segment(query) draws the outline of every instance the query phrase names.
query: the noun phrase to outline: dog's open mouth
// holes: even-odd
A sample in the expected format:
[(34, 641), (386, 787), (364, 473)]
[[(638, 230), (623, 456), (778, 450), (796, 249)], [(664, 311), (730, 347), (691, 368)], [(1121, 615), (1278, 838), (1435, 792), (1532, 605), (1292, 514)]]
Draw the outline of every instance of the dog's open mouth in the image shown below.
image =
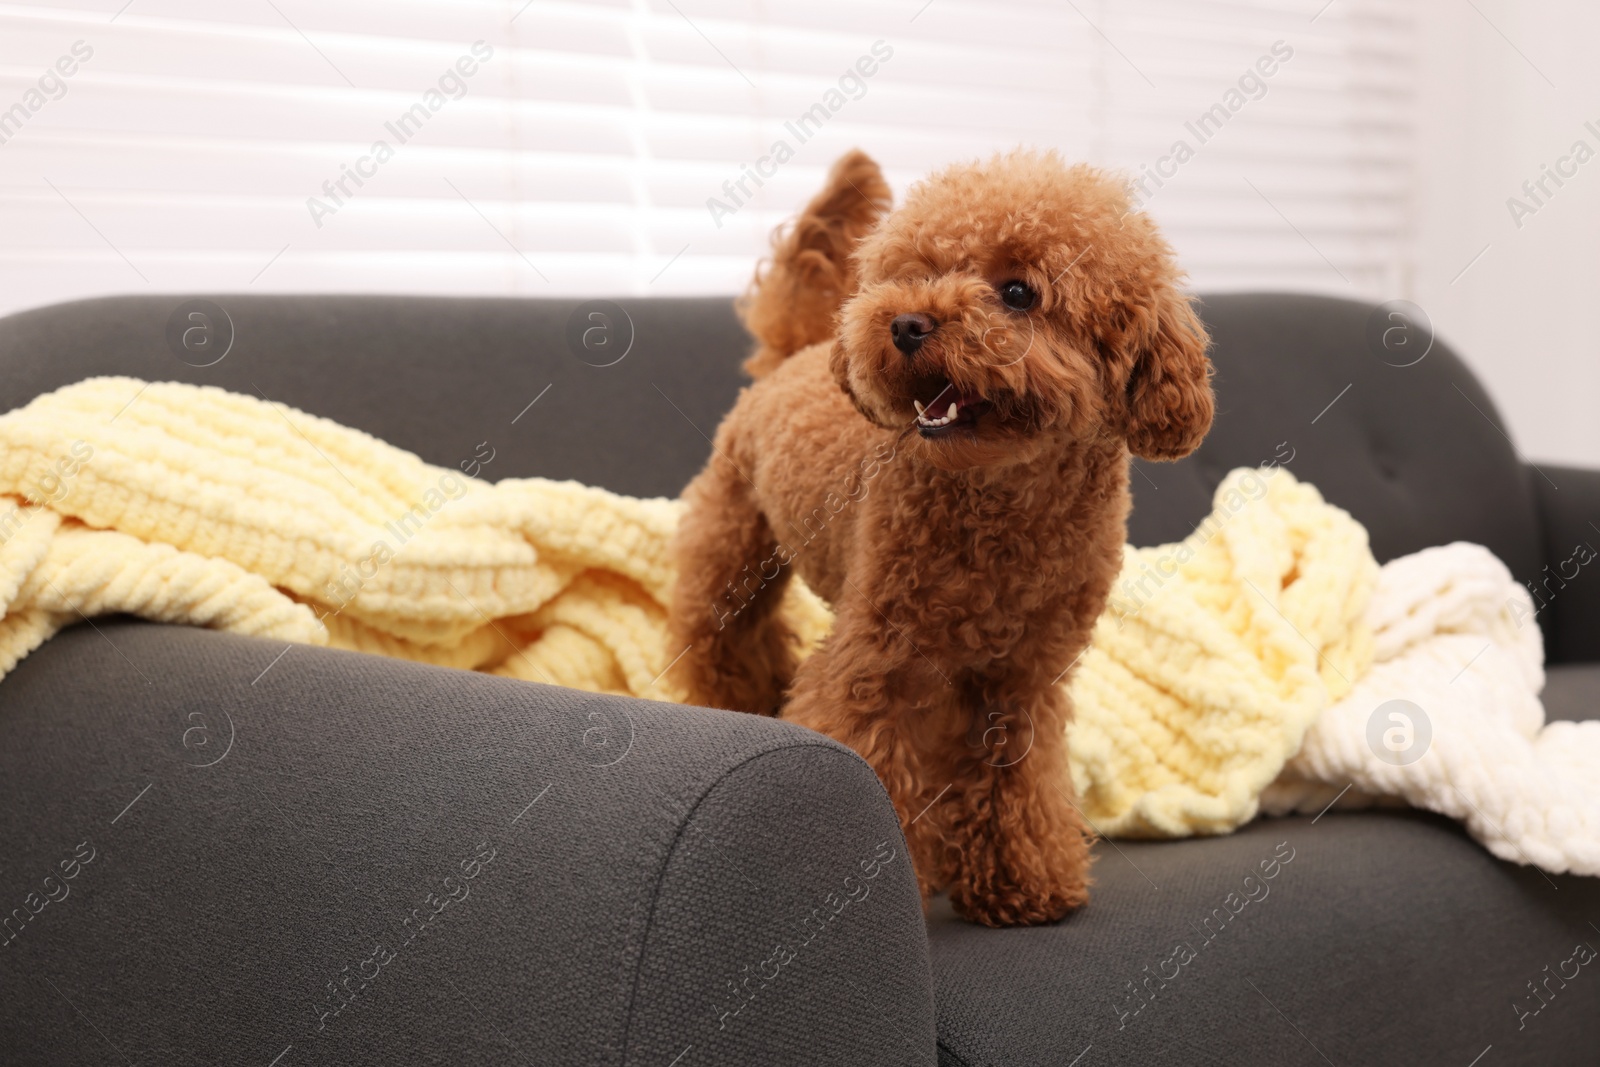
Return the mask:
[(918, 388), (917, 392), (925, 395), (932, 394), (927, 401), (913, 397), (918, 432), (926, 439), (950, 435), (961, 429), (974, 427), (980, 416), (992, 408), (992, 403), (980, 395), (963, 393), (952, 383), (944, 379), (929, 379), (927, 389)]

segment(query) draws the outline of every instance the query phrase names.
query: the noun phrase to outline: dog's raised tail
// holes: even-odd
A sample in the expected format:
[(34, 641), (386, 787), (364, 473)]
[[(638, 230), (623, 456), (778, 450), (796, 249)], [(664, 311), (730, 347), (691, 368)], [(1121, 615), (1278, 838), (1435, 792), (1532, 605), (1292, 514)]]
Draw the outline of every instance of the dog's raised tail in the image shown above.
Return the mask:
[(852, 149), (832, 165), (825, 185), (794, 221), (774, 232), (772, 257), (758, 268), (752, 284), (738, 304), (739, 315), (758, 343), (756, 351), (743, 365), (752, 377), (761, 377), (794, 352), (833, 336), (836, 313), (855, 288), (855, 271), (850, 255), (859, 241), (889, 209), (893, 197), (877, 163), (859, 149)]

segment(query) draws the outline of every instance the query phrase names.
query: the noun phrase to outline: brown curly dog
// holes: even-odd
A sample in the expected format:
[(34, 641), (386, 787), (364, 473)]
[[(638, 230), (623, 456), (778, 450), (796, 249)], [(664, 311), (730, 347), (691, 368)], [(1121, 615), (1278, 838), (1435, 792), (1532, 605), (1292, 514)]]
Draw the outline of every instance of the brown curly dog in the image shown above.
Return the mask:
[[(996, 926), (1054, 921), (1087, 899), (1090, 838), (1072, 795), (1064, 731), (1072, 710), (1061, 684), (1085, 648), (1120, 564), (1129, 502), (1129, 455), (1168, 460), (1190, 453), (1208, 430), (1213, 413), (1206, 334), (1182, 291), (1172, 252), (1146, 215), (1132, 212), (1123, 184), (1086, 166), (1066, 166), (1053, 155), (1020, 151), (980, 164), (956, 165), (917, 185), (896, 212), (877, 165), (857, 151), (835, 164), (826, 187), (775, 245), (773, 262), (741, 307), (760, 347), (746, 366), (756, 377), (719, 428), (711, 461), (686, 490), (672, 619), (676, 638), (689, 647), (678, 668), (696, 703), (792, 719), (848, 744), (874, 767), (897, 807), (924, 894), (945, 890), (961, 917)], [(796, 640), (777, 612), (784, 584), (794, 572), (834, 607), (836, 626), (822, 647), (796, 668)]]

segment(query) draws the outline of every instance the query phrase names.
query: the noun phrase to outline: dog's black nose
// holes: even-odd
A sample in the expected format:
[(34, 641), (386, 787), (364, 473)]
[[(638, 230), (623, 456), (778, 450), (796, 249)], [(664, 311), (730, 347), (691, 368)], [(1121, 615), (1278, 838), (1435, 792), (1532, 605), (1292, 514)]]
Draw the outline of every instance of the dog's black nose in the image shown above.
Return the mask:
[(938, 322), (929, 315), (921, 312), (898, 315), (891, 321), (891, 333), (894, 345), (907, 356), (911, 356), (920, 348), (927, 336), (937, 328)]

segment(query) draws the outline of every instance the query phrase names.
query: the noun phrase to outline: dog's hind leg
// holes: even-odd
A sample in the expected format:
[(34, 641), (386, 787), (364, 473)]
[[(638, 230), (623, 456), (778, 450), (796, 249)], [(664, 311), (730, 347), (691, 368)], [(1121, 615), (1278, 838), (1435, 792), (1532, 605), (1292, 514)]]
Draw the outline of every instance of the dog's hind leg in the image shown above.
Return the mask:
[(873, 768), (897, 810), (924, 900), (941, 888), (940, 856), (943, 845), (936, 823), (918, 816), (936, 806), (943, 784), (926, 777), (921, 760), (928, 715), (946, 696), (949, 685), (936, 666), (919, 654), (909, 638), (893, 627), (860, 589), (851, 587), (838, 604), (833, 634), (799, 667), (783, 717), (822, 733), (850, 747)]
[(793, 673), (798, 642), (777, 611), (792, 570), (790, 558), (754, 500), (754, 488), (721, 448), (685, 491), (686, 510), (677, 532), (676, 553), (678, 572), (671, 610), (671, 653), (684, 649), (676, 669), (692, 704), (776, 716)]

